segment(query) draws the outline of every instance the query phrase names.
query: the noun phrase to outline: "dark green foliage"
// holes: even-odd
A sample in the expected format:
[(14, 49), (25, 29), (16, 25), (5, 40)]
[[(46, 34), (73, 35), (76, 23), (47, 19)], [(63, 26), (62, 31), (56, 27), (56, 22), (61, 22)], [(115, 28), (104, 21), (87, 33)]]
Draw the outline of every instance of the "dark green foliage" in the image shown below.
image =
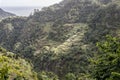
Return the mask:
[(35, 48), (31, 46), (29, 46), (27, 47), (23, 50), (21, 55), (22, 55), (26, 58), (32, 58), (34, 56), (33, 52), (34, 54)]
[(107, 36), (107, 39), (105, 41), (98, 43), (97, 44), (99, 52), (99, 56), (97, 58), (96, 56), (94, 60), (93, 61), (94, 65), (92, 64), (93, 67), (92, 72), (92, 77), (96, 78), (98, 80), (114, 80), (112, 79), (117, 80), (119, 80), (120, 78), (120, 68), (119, 70), (120, 64), (119, 66), (120, 60), (120, 39), (115, 37)]
[[(49, 7), (44, 8), (40, 11), (36, 10), (33, 15), (31, 15), (28, 17), (21, 17), (9, 18), (5, 19), (0, 22), (0, 45), (7, 49), (8, 50), (14, 52), (28, 60), (33, 63), (35, 71), (40, 72), (38, 75), (40, 79), (44, 80), (48, 79), (53, 80), (53, 78), (63, 80), (71, 80), (69, 79), (76, 80), (93, 80), (89, 78), (89, 70), (92, 70), (89, 66), (90, 63), (88, 59), (94, 56), (94, 54), (97, 55), (102, 54), (99, 58), (95, 56), (96, 58), (101, 59), (97, 61), (99, 62), (97, 63), (102, 63), (94, 68), (96, 69), (92, 71), (95, 78), (100, 78), (97, 80), (104, 80), (106, 79), (102, 77), (107, 77), (112, 80), (113, 77), (115, 79), (119, 78), (119, 69), (117, 68), (111, 69), (111, 64), (112, 65), (114, 66), (119, 65), (115, 62), (119, 59), (117, 55), (115, 54), (119, 52), (119, 50), (114, 50), (116, 49), (118, 45), (114, 45), (113, 41), (108, 41), (113, 38), (111, 38), (103, 45), (98, 44), (99, 48), (101, 48), (102, 49), (98, 51), (97, 47), (95, 46), (96, 42), (103, 40), (105, 40), (104, 35), (109, 34), (115, 36), (120, 36), (119, 34), (120, 28), (120, 14), (119, 0), (68, 0), (64, 0), (58, 4), (53, 5)], [(21, 76), (18, 76), (18, 80), (21, 79)], [(111, 63), (110, 61), (114, 60), (115, 59), (116, 60)], [(105, 69), (101, 70), (102, 66)], [(114, 54), (110, 52), (112, 52), (117, 52)], [(7, 50), (1, 50), (4, 52)], [(55, 73), (56, 75), (52, 74)], [(103, 65), (101, 64), (104, 63)], [(93, 66), (96, 64), (92, 65)], [(105, 75), (103, 74), (106, 73)]]
[(87, 66), (85, 66), (89, 63), (87, 59), (87, 53), (86, 55), (83, 51), (82, 53), (82, 50), (78, 49), (80, 47), (76, 47), (75, 49), (75, 47), (70, 51), (72, 52), (67, 53), (63, 54), (65, 53), (55, 54), (55, 53), (50, 51), (46, 52), (47, 51), (43, 52), (35, 57), (35, 59), (36, 60), (32, 59), (37, 62), (35, 63), (34, 64), (36, 71), (45, 70), (43, 71), (48, 71), (56, 73), (60, 78), (61, 79), (63, 79), (64, 78), (66, 74), (71, 73), (78, 75), (80, 73), (86, 73), (87, 69)]
[(46, 72), (42, 71), (44, 72), (38, 73), (38, 79), (41, 80), (59, 80), (57, 76), (51, 72)]
[(76, 76), (74, 75), (75, 74), (69, 73), (65, 76), (65, 80), (76, 80)]
[(104, 36), (108, 34), (115, 36), (119, 35), (118, 30), (119, 32), (120, 23), (119, 25), (120, 18), (119, 20), (120, 16), (120, 13), (119, 15), (120, 11), (120, 8), (118, 4), (113, 3), (109, 3), (106, 7), (102, 7), (98, 9), (99, 10), (95, 12), (94, 16), (91, 16), (91, 18), (89, 26), (89, 31), (86, 33), (85, 38), (87, 43), (91, 42), (95, 44), (97, 42), (104, 39)]

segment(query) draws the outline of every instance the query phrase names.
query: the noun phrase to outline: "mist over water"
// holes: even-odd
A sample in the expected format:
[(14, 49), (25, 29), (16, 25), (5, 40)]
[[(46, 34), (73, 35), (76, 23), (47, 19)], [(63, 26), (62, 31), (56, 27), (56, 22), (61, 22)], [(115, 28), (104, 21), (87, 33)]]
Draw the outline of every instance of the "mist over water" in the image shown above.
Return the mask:
[(17, 15), (18, 16), (28, 16), (35, 11), (33, 10), (35, 9), (39, 9), (40, 11), (42, 7), (1, 7), (4, 11), (12, 13)]

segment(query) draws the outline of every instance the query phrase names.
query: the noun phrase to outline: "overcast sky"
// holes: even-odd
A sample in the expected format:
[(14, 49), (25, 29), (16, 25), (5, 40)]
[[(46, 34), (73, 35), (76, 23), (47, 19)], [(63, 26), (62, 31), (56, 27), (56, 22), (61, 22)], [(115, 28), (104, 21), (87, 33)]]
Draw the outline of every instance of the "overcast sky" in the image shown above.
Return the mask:
[(59, 2), (63, 0), (0, 0), (0, 6), (8, 7), (12, 6), (16, 6), (14, 7), (19, 6), (48, 6)]

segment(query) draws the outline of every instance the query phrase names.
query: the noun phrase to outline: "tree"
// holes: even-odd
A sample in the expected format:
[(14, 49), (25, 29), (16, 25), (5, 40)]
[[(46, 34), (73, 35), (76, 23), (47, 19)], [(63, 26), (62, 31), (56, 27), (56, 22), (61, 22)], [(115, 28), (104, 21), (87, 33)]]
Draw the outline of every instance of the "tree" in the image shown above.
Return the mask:
[(65, 80), (76, 80), (76, 76), (72, 73), (68, 73), (67, 75), (66, 73)]
[(120, 39), (115, 37), (109, 36), (107, 36), (105, 41), (99, 42), (97, 44), (98, 49), (99, 53), (99, 56), (96, 57), (92, 59), (92, 72), (91, 70), (92, 74), (92, 77), (96, 79), (97, 80), (119, 80), (120, 78)]
[(21, 57), (16, 57), (16, 55), (10, 52), (7, 52), (5, 49), (1, 48), (0, 49), (0, 80), (38, 80), (37, 77), (36, 73), (33, 71), (31, 66), (28, 62), (23, 59), (19, 58)]
[(59, 80), (58, 77), (59, 76), (57, 76), (53, 73), (52, 72), (48, 72), (42, 71), (42, 72), (38, 74), (38, 79), (41, 80)]

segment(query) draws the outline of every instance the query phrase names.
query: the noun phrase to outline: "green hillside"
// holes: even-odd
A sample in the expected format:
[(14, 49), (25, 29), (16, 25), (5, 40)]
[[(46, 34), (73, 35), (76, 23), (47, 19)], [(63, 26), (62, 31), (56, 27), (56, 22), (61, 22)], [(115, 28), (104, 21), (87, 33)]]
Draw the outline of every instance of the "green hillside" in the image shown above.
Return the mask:
[[(95, 64), (91, 65), (91, 58), (95, 57), (96, 58), (101, 55), (102, 56), (99, 51), (100, 46), (96, 46), (97, 41), (98, 42), (105, 41), (106, 39), (106, 35), (114, 36), (115, 37), (119, 37), (120, 35), (119, 30), (120, 32), (120, 1), (118, 0), (64, 0), (58, 4), (55, 4), (51, 6), (43, 8), (41, 11), (35, 10), (34, 14), (29, 16), (30, 17), (21, 17), (7, 18), (1, 21), (0, 24), (0, 45), (10, 51), (13, 52), (29, 61), (34, 65), (34, 69), (38, 74), (38, 76), (39, 80), (43, 80), (49, 78), (51, 79), (49, 80), (59, 80), (57, 79), (64, 80), (94, 80), (93, 78), (96, 80), (112, 80), (112, 78), (110, 79), (104, 78), (106, 79), (95, 77), (92, 77), (94, 76), (99, 76), (92, 73), (91, 69), (94, 69), (90, 67), (97, 64)], [(47, 78), (43, 78), (44, 74)], [(115, 49), (118, 45), (114, 47)], [(96, 68), (99, 70), (97, 66)], [(105, 50), (107, 50), (106, 47)], [(104, 52), (107, 53), (109, 52)]]

